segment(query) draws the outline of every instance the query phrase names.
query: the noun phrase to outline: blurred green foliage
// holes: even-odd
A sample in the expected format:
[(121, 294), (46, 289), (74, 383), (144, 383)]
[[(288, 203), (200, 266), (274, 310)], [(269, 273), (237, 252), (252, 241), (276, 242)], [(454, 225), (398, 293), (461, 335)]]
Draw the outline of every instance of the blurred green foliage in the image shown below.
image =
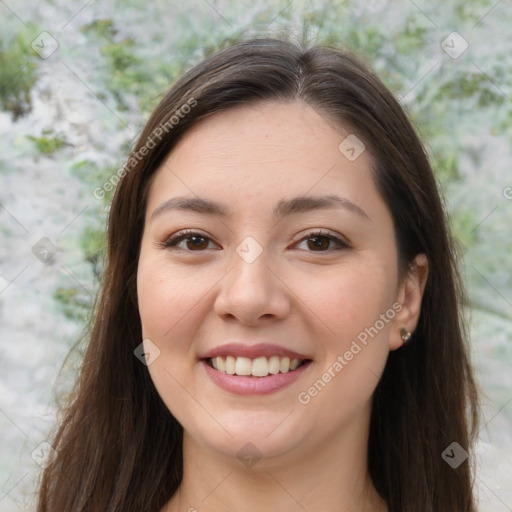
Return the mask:
[(89, 225), (82, 234), (81, 241), (81, 246), (85, 259), (91, 266), (95, 277), (100, 281), (103, 268), (107, 243), (105, 230), (100, 228), (95, 228)]
[(64, 134), (57, 134), (53, 135), (53, 130), (49, 129), (44, 129), (40, 137), (36, 137), (31, 135), (27, 135), (27, 138), (33, 142), (37, 150), (40, 154), (48, 156), (52, 154), (61, 148), (65, 146), (69, 145)]
[(13, 36), (0, 33), (0, 104), (2, 109), (11, 112), (14, 121), (31, 110), (31, 96), (30, 92), (37, 78), (37, 69), (38, 59), (30, 45), (37, 32), (35, 25), (28, 25)]
[[(84, 160), (79, 160), (73, 163), (71, 167), (71, 171), (90, 187), (91, 195), (93, 192), (94, 188), (99, 187), (111, 177), (117, 170), (111, 166), (104, 166), (98, 165), (98, 163), (89, 159), (82, 159)], [(106, 205), (109, 204), (112, 194), (112, 192), (105, 192), (105, 196), (100, 204)]]
[(151, 76), (144, 68), (144, 60), (135, 55), (136, 42), (132, 37), (118, 38), (118, 31), (115, 27), (114, 21), (110, 19), (100, 19), (92, 22), (82, 27), (81, 31), (97, 44), (104, 59), (106, 80), (105, 86), (116, 99), (119, 111), (129, 110), (129, 103), (125, 101), (125, 93), (131, 93), (137, 96), (142, 95), (151, 82)]
[(63, 312), (66, 317), (81, 324), (85, 323), (89, 317), (92, 304), (89, 296), (83, 293), (77, 285), (73, 287), (60, 287), (55, 290), (53, 297), (56, 302), (61, 306)]

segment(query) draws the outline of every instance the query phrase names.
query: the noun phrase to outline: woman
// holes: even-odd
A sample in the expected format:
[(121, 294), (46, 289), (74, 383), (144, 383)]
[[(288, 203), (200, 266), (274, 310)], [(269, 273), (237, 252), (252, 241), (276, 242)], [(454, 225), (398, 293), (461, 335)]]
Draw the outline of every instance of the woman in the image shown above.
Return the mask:
[(39, 506), (40, 512), (271, 510), (429, 512), (473, 512), (472, 471), (467, 457), (477, 428), (476, 391), (469, 363), (461, 313), (462, 289), (436, 183), (421, 144), (400, 106), (378, 79), (356, 59), (332, 48), (305, 48), (275, 39), (245, 41), (222, 51), (194, 67), (176, 83), (151, 115), (124, 169), (110, 210), (108, 260), (88, 348), (75, 394), (53, 444), (59, 455), (43, 474)]

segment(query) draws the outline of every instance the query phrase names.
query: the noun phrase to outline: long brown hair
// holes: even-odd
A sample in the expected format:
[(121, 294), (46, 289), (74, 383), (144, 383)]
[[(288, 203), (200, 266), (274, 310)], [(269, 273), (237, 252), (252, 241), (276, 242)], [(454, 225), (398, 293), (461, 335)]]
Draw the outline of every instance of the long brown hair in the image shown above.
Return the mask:
[(454, 469), (441, 454), (454, 441), (470, 454), (477, 427), (477, 395), (468, 358), (467, 336), (461, 310), (464, 297), (455, 254), (436, 181), (420, 141), (398, 102), (375, 75), (354, 57), (334, 48), (310, 47), (273, 39), (256, 39), (235, 44), (203, 61), (181, 77), (155, 109), (133, 149), (114, 196), (109, 216), (107, 264), (79, 380), (53, 443), (59, 455), (43, 474), (39, 498), (39, 512), (158, 512), (175, 493), (182, 479), (182, 428), (163, 403), (153, 385), (146, 367), (134, 355), (134, 350), (141, 342), (141, 326), (137, 307), (136, 274), (145, 215), (148, 186), (154, 171), (184, 133), (204, 118), (237, 105), (263, 101), (305, 101), (330, 121), (349, 128), (363, 141), (374, 158), (374, 179), (393, 216), (402, 275), (416, 255), (425, 252), (429, 261), (429, 274), (423, 298), (419, 323), (411, 341), (391, 354), (374, 396), (370, 430), (368, 467), (374, 484), (392, 512), (475, 512), (471, 458)]

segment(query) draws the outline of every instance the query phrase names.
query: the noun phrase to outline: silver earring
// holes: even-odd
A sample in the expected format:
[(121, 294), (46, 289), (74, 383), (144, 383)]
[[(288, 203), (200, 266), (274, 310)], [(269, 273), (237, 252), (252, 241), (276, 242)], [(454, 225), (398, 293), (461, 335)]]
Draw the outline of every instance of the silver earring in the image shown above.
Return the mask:
[(401, 337), (404, 342), (404, 343), (408, 341), (412, 337), (412, 333), (405, 328), (402, 328), (401, 331)]

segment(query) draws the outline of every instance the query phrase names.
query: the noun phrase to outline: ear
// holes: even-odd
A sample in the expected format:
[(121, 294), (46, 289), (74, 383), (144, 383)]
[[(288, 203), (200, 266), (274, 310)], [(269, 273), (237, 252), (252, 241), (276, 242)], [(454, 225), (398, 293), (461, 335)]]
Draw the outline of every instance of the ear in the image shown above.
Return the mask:
[(392, 330), (390, 336), (390, 350), (395, 350), (403, 345), (404, 341), (401, 336), (401, 330), (405, 328), (409, 332), (413, 333), (416, 328), (419, 319), (421, 308), (421, 304), (429, 270), (428, 260), (425, 254), (418, 254), (408, 267), (408, 271), (399, 286), (397, 298), (397, 302), (402, 306), (394, 318)]

